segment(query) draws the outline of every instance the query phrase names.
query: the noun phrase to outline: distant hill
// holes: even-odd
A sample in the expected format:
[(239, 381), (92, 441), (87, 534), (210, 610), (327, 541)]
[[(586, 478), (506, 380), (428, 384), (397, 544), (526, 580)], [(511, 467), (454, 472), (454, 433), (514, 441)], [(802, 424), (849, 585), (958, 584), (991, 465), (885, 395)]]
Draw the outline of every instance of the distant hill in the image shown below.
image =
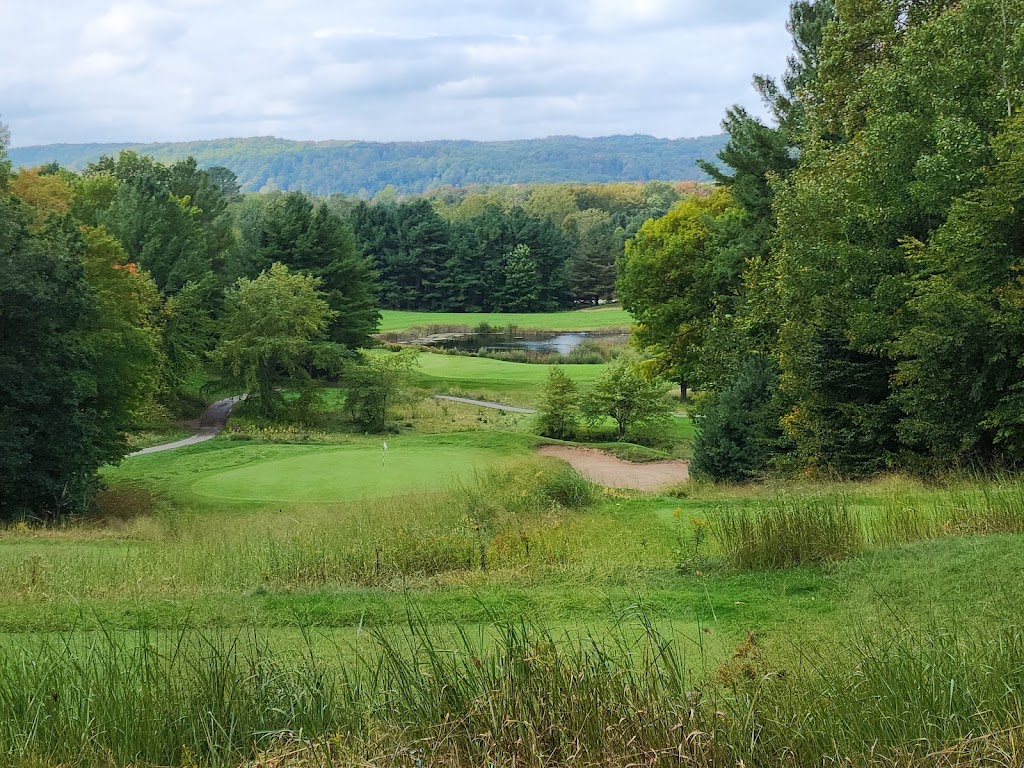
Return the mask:
[(673, 140), (637, 135), (588, 138), (566, 136), (499, 142), (448, 141), (380, 143), (355, 141), (297, 142), (269, 137), (154, 144), (59, 144), (9, 149), (10, 158), (16, 166), (31, 167), (54, 161), (76, 171), (105, 155), (113, 155), (126, 148), (169, 163), (192, 155), (203, 167), (224, 166), (234, 171), (246, 192), (265, 189), (299, 190), (321, 195), (336, 193), (370, 196), (389, 185), (404, 194), (418, 193), (443, 185), (504, 184), (555, 182), (599, 182), (665, 180), (707, 180), (706, 175), (695, 165), (698, 158), (712, 159), (727, 141), (726, 135)]

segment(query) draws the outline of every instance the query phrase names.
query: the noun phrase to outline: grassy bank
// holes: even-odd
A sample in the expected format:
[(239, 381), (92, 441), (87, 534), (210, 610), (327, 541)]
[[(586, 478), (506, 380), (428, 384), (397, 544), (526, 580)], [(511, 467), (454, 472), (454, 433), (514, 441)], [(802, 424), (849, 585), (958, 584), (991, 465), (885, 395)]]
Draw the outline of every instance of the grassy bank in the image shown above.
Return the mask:
[[(479, 357), (459, 356), (427, 353), (420, 355), (416, 384), (426, 390), (486, 399), (494, 399), (512, 405), (535, 405), (540, 401), (549, 373), (548, 366), (524, 364)], [(583, 389), (590, 387), (607, 365), (602, 364), (578, 365), (561, 365), (563, 371)]]

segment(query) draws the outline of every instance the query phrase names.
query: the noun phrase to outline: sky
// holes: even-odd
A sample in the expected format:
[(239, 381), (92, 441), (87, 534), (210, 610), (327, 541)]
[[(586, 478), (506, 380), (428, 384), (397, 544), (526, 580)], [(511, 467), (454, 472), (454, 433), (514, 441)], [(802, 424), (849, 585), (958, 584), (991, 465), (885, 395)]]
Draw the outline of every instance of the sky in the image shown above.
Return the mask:
[(128, 0), (0, 0), (0, 121), (9, 125), (14, 147), (53, 143), (178, 141), (268, 135), (300, 140), (353, 139), (375, 141), (450, 139), (497, 140), (565, 135), (594, 136), (638, 133), (670, 138), (716, 134), (727, 107), (739, 102), (758, 113), (762, 107), (750, 84), (753, 73), (780, 74), (791, 45), (785, 28), (788, 0), (247, 0)]

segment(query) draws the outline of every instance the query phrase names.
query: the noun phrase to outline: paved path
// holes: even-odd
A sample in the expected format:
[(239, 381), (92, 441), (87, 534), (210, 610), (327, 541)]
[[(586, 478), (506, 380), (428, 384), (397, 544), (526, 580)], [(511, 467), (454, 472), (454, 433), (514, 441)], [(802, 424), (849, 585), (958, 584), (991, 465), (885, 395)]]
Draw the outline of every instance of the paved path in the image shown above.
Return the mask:
[(537, 411), (533, 409), (516, 407), (498, 403), (444, 395), (433, 395), (437, 399), (462, 403), (487, 408), (502, 410), (514, 413), (531, 414), (535, 414)]
[(127, 458), (171, 450), (204, 442), (213, 439), (223, 430), (234, 405), (242, 398), (238, 396), (220, 400), (212, 404), (205, 410), (200, 418), (199, 431), (191, 437), (170, 443), (153, 446), (128, 454)]
[[(516, 407), (498, 403), (444, 395), (434, 395), (433, 397), (437, 399), (467, 404), (487, 408), (502, 410), (515, 413), (530, 414), (534, 414), (538, 412), (534, 409)], [(688, 415), (684, 413), (673, 413), (672, 415), (677, 418), (688, 418)]]

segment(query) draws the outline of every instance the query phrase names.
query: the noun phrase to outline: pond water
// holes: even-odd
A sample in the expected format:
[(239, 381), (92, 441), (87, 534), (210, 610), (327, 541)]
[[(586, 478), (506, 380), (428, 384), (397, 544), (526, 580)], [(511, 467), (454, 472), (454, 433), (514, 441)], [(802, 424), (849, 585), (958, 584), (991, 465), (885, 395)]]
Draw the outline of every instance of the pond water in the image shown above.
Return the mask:
[(512, 333), (502, 332), (496, 333), (468, 334), (435, 342), (432, 346), (464, 352), (480, 352), (510, 350), (524, 350), (545, 353), (569, 354), (586, 341), (593, 341), (610, 344), (624, 344), (628, 342), (629, 334), (613, 334), (589, 332), (541, 333)]

